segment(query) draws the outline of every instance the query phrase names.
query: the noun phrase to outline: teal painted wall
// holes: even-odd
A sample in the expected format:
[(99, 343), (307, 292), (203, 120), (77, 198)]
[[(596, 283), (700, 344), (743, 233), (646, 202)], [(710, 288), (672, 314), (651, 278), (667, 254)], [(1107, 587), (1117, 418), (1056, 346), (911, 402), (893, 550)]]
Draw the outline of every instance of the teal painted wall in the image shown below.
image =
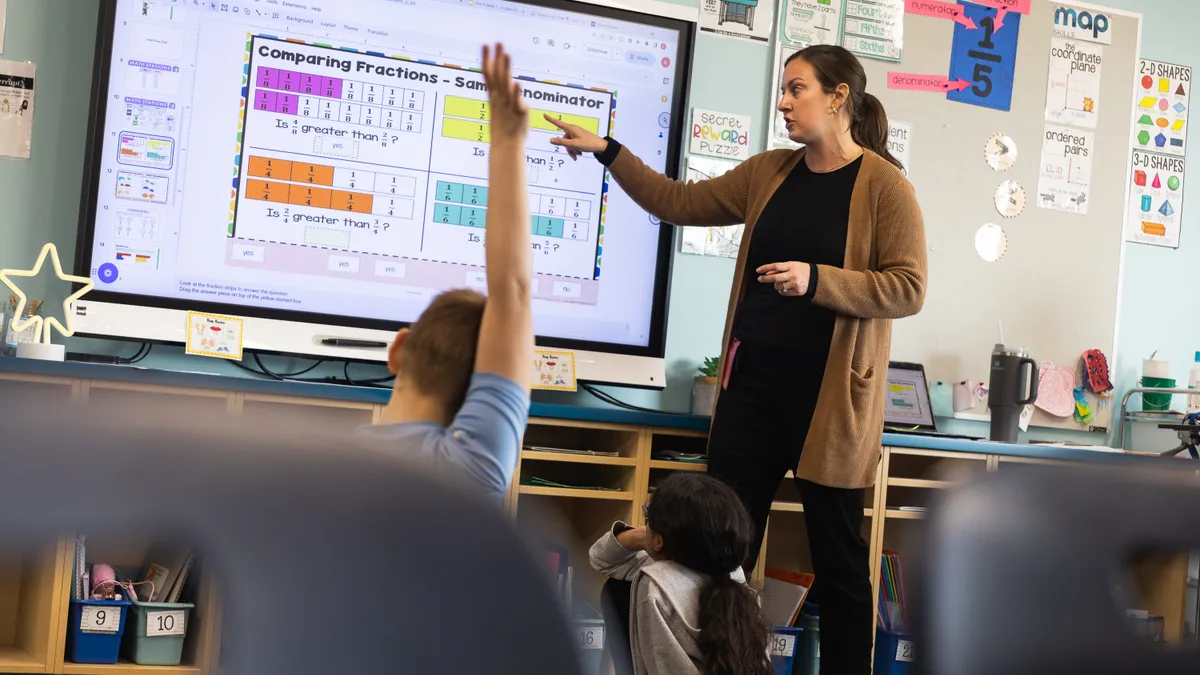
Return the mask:
[[(9, 0), (4, 59), (32, 60), (39, 64), (32, 160), (0, 159), (0, 199), (6, 206), (0, 226), (0, 266), (27, 266), (45, 240), (57, 243), (68, 266), (73, 257), (92, 67), (92, 55), (98, 4), (96, 0)], [(1176, 377), (1185, 381), (1193, 352), (1200, 348), (1200, 315), (1175, 296), (1197, 286), (1190, 272), (1200, 250), (1200, 181), (1192, 181), (1185, 189), (1185, 218), (1179, 251), (1127, 244), (1122, 310), (1118, 320), (1118, 349), (1122, 357), (1115, 367), (1118, 391), (1135, 384), (1141, 358), (1155, 350), (1173, 361)], [(663, 392), (612, 390), (624, 400), (645, 406), (683, 412), (689, 407), (692, 376), (702, 358), (717, 354), (733, 265), (731, 260), (674, 254), (667, 347), (668, 389)], [(691, 105), (752, 116), (756, 149), (762, 149), (770, 83), (770, 54), (768, 46), (701, 34), (698, 38), (693, 70)], [(1105, 0), (1110, 6), (1145, 12), (1143, 54), (1150, 58), (1187, 65), (1200, 65), (1200, 46), (1192, 40), (1181, 14), (1200, 18), (1200, 3), (1138, 3), (1131, 0)], [(226, 362), (184, 356), (179, 349), (157, 348), (143, 366), (244, 375)], [(133, 346), (94, 340), (72, 340), (70, 349), (131, 354)], [(31, 285), (31, 293), (59, 303), (67, 288), (57, 280), (40, 278)], [(588, 395), (560, 395), (546, 399), (600, 405)], [(981, 434), (979, 425), (952, 423), (954, 429)], [(1095, 435), (1075, 434), (1067, 437), (1096, 442)], [(366, 366), (355, 368), (356, 377), (365, 377), (371, 370)], [(697, 6), (696, 0), (674, 0), (678, 5)], [(281, 369), (291, 367), (279, 358), (271, 362)], [(1195, 143), (1188, 154), (1200, 156)], [(1159, 444), (1159, 439), (1146, 436), (1146, 442)]]

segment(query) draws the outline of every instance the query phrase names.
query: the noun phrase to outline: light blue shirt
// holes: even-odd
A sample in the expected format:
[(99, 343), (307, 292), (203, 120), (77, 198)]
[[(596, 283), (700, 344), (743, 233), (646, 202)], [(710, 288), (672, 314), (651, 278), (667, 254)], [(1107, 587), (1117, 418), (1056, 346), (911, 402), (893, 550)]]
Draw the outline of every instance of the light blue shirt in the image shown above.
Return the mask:
[(423, 421), (361, 426), (356, 433), (376, 440), (403, 455), (432, 462), (435, 467), (457, 474), (465, 474), (467, 480), (483, 489), (484, 494), (501, 501), (510, 485), (518, 459), (521, 439), (527, 425), (530, 398), (523, 388), (507, 378), (497, 374), (476, 372), (473, 376), (463, 405), (449, 427), (433, 422)]

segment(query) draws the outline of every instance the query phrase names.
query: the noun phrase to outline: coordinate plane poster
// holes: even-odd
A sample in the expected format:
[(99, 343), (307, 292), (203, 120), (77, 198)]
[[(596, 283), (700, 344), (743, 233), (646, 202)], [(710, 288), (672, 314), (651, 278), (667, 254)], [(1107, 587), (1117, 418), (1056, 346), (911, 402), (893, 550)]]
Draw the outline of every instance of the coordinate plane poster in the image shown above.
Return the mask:
[[(480, 73), (454, 65), (256, 36), (250, 38), (242, 137), (238, 155), (229, 243), (231, 264), (310, 274), (359, 277), (425, 287), (483, 287), (485, 228), (488, 215), (488, 159), (491, 127), (486, 88)], [(524, 95), (531, 106), (531, 127), (525, 150), (534, 252), (534, 297), (591, 304), (597, 300), (606, 173), (598, 162), (575, 162), (548, 142), (559, 130), (542, 118), (547, 113), (603, 136), (609, 134), (615, 113), (615, 94), (607, 91), (521, 78)]]

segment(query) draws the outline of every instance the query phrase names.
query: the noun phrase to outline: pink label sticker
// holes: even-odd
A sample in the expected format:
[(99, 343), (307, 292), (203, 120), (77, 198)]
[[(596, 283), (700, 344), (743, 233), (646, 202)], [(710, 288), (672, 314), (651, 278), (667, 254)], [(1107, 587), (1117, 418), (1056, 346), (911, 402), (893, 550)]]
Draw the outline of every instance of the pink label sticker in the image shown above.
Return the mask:
[(1032, 0), (972, 0), (977, 4), (989, 7), (998, 8), (1004, 8), (1012, 12), (1028, 15), (1030, 13)]
[(951, 83), (946, 76), (940, 75), (910, 73), (888, 72), (888, 88), (893, 89), (944, 93), (951, 90), (959, 90), (967, 88), (971, 83), (961, 79)]
[(963, 14), (961, 6), (950, 2), (943, 2), (939, 0), (907, 0), (906, 5), (906, 13), (953, 20)]

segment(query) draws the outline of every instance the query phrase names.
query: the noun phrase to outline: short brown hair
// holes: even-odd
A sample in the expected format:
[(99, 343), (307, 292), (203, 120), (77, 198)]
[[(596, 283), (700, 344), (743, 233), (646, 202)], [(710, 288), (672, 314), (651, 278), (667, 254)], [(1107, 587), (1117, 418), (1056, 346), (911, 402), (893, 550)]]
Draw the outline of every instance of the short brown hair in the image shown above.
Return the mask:
[(435, 397), (444, 403), (451, 414), (456, 413), (463, 405), (474, 368), (480, 329), (486, 300), (484, 296), (472, 290), (450, 290), (438, 295), (410, 328), (410, 333), (403, 345), (403, 375), (424, 394)]

